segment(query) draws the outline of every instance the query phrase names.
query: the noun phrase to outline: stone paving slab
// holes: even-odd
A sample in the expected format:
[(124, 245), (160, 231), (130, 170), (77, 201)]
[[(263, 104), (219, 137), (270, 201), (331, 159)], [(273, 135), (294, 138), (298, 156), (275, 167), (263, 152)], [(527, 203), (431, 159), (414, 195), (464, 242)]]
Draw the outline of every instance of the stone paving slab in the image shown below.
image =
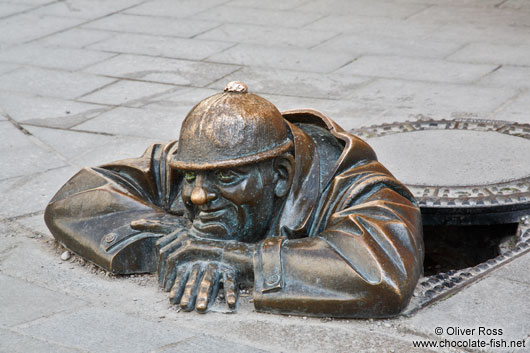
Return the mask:
[(110, 111), (77, 126), (76, 129), (87, 131), (102, 132), (121, 135), (146, 137), (155, 140), (168, 141), (178, 139), (182, 122), (193, 106), (186, 106), (163, 107), (158, 106), (156, 109), (142, 108), (132, 108), (120, 107)]
[(168, 346), (170, 347), (160, 349), (159, 353), (188, 353), (205, 352), (213, 350), (217, 353), (265, 353), (269, 351), (229, 341), (210, 336), (196, 336)]
[(26, 93), (30, 93), (43, 96), (71, 99), (90, 92), (91, 92), (116, 80), (114, 79), (74, 72), (59, 71), (29, 67), (25, 67), (6, 74), (2, 75), (0, 81), (0, 89), (10, 91)]
[(353, 60), (353, 56), (346, 54), (329, 53), (324, 51), (310, 51), (301, 49), (257, 46), (257, 45), (238, 44), (236, 46), (214, 55), (208, 57), (207, 61), (221, 63), (247, 65), (258, 67), (264, 67), (302, 71), (327, 73), (337, 69)]
[(290, 11), (286, 10), (282, 11), (266, 9), (258, 9), (238, 7), (233, 7), (228, 5), (214, 8), (204, 11), (194, 16), (194, 18), (225, 22), (263, 25), (277, 27), (292, 27), (297, 28), (310, 23), (318, 19), (324, 17), (319, 13), (305, 13), (294, 11)]
[(60, 353), (85, 352), (70, 346), (62, 346), (44, 341), (12, 331), (0, 329), (0, 351), (8, 353), (25, 353), (29, 352), (50, 353)]
[(95, 166), (110, 162), (119, 159), (138, 157), (142, 155), (145, 150), (150, 144), (161, 140), (136, 137), (116, 136), (85, 132), (53, 129), (31, 126), (25, 127), (37, 138), (53, 148), (59, 154), (65, 158), (72, 164), (79, 168), (86, 166)]
[[(446, 41), (416, 41), (412, 40), (408, 37), (398, 37), (376, 36), (366, 33), (360, 34), (351, 34), (338, 36), (315, 47), (315, 49), (337, 52), (338, 53), (349, 53), (355, 56), (366, 55), (405, 56), (433, 58), (442, 58), (454, 52), (462, 46), (458, 43)], [(381, 64), (376, 61), (373, 66), (378, 66)], [(373, 60), (373, 58), (369, 58), (366, 60)], [(370, 73), (370, 68), (366, 70)], [(396, 62), (401, 59), (395, 59)]]
[(32, 7), (25, 4), (7, 3), (0, 3), (0, 19), (3, 18), (25, 11), (31, 8)]
[(188, 38), (200, 34), (220, 25), (214, 21), (181, 19), (177, 20), (164, 17), (160, 17), (153, 21), (153, 18), (149, 17), (130, 14), (117, 14), (110, 17), (105, 17), (99, 20), (91, 22), (82, 27), (87, 28), (118, 32), (122, 32), (146, 34), (165, 36), (172, 36)]
[[(3, 286), (0, 286), (0, 297), (2, 304), (0, 307), (0, 325), (7, 327), (11, 327), (42, 318), (52, 317), (58, 313), (80, 307), (87, 303), (77, 299), (37, 286), (29, 284), (24, 281), (4, 275), (0, 271), (0, 282)], [(9, 252), (2, 252), (0, 260), (4, 261), (6, 257), (10, 256)]]
[(233, 0), (228, 3), (232, 6), (243, 7), (247, 7), (261, 9), (287, 10), (295, 9), (309, 0), (292, 0), (288, 1), (280, 0), (271, 0), (267, 1), (255, 0)]
[(26, 42), (40, 38), (75, 26), (81, 23), (82, 20), (74, 18), (61, 18), (50, 16), (41, 16), (30, 13), (26, 14), (22, 14), (3, 19), (0, 23), (0, 42), (3, 42), (11, 44), (17, 44)]
[(482, 63), (512, 65), (530, 66), (530, 46), (494, 44), (486, 43), (470, 43), (452, 55), (448, 57), (448, 60), (463, 62)]
[(0, 214), (9, 217), (14, 217), (36, 212), (41, 212), (55, 193), (62, 185), (67, 180), (77, 172), (77, 170), (68, 166), (33, 174), (27, 174), (23, 176), (7, 179), (0, 181), (0, 192), (2, 196), (0, 199)]
[(308, 30), (297, 28), (267, 27), (251, 24), (225, 24), (197, 36), (198, 39), (225, 41), (236, 43), (259, 44), (257, 45), (273, 46), (312, 47), (337, 35), (337, 31), (324, 31)]
[(117, 352), (144, 352), (172, 344), (193, 336), (193, 332), (182, 327), (171, 326), (149, 321), (141, 318), (106, 309), (88, 308), (61, 315), (52, 319), (44, 320), (28, 325), (18, 327), (17, 331), (55, 343), (71, 345), (77, 348), (94, 352), (110, 353)]
[(4, 91), (0, 93), (0, 105), (4, 110), (14, 120), (21, 123), (59, 128), (70, 128), (110, 109), (110, 107), (61, 99), (40, 97), (31, 95), (7, 92)]
[(78, 49), (54, 48), (49, 48), (34, 44), (14, 47), (0, 52), (0, 61), (38, 66), (48, 68), (53, 68), (74, 71), (98, 62), (111, 58), (114, 54)]
[(84, 70), (91, 73), (119, 78), (128, 78), (130, 79), (190, 86), (205, 86), (220, 79), (233, 72), (239, 69), (240, 66), (208, 63), (193, 61), (153, 57), (138, 55), (121, 54), (107, 61), (92, 66)]
[(116, 0), (110, 1), (100, 0), (96, 0), (88, 2), (83, 0), (69, 0), (68, 2), (58, 1), (49, 5), (39, 9), (39, 13), (57, 17), (62, 17), (86, 19), (93, 19), (99, 17), (106, 16), (119, 11), (125, 10), (145, 1), (142, 0)]
[(364, 56), (334, 72), (341, 74), (350, 74), (366, 76), (392, 78), (435, 82), (458, 83), (470, 83), (493, 71), (498, 66), (490, 64), (477, 64), (457, 63), (438, 60), (430, 60), (419, 58), (413, 58), (398, 56)]
[(468, 23), (456, 24), (452, 23), (439, 26), (435, 32), (429, 37), (435, 40), (449, 41), (463, 45), (475, 42), (511, 45), (530, 44), (530, 28), (525, 26), (520, 26), (500, 25), (490, 26)]
[(527, 13), (518, 11), (511, 9), (486, 8), (468, 7), (459, 7), (457, 12), (454, 7), (432, 6), (413, 15), (407, 19), (414, 22), (431, 23), (437, 23), (444, 24), (448, 23), (457, 24), (478, 24), (488, 26), (506, 25), (510, 26), (528, 26), (530, 23), (530, 18)]
[(63, 160), (29, 140), (26, 135), (9, 122), (0, 122), (0, 136), (9, 136), (9, 139), (0, 139), (0, 165), (7, 166), (0, 169), (0, 181), (10, 178), (22, 176), (33, 173), (45, 171), (49, 169), (61, 167), (66, 165), (65, 161)]
[(427, 8), (428, 6), (424, 4), (412, 3), (398, 3), (390, 1), (376, 1), (364, 0), (348, 1), (334, 0), (324, 1), (312, 0), (296, 8), (296, 10), (318, 13), (347, 14), (352, 17), (380, 17), (401, 19), (405, 19), (422, 10)]
[(305, 29), (335, 31), (339, 28), (341, 33), (361, 35), (374, 38), (386, 39), (386, 43), (390, 43), (389, 38), (395, 38), (403, 42), (408, 38), (408, 42), (417, 42), (418, 46), (422, 43), (429, 46), (429, 43), (425, 43), (425, 40), (436, 34), (443, 25), (439, 24), (421, 23), (417, 23), (384, 17), (354, 17), (351, 15), (331, 14), (309, 24), (304, 27)]
[[(523, 257), (519, 259), (517, 259), (506, 265), (501, 267), (493, 272), (492, 276), (505, 279), (508, 279), (515, 282), (520, 282), (530, 286), (530, 278), (528, 275), (528, 265), (530, 261), (530, 254), (528, 254)], [(530, 336), (530, 331), (528, 333)]]
[(144, 104), (150, 99), (159, 95), (170, 91), (175, 88), (172, 86), (163, 84), (155, 83), (126, 80), (119, 80), (97, 91), (77, 98), (80, 101), (99, 104), (133, 106), (140, 106)]
[(521, 79), (521, 77), (530, 77), (530, 67), (519, 67), (503, 65), (503, 66), (476, 82), (477, 85), (482, 86), (514, 88), (521, 90), (526, 90), (530, 88), (530, 80)]
[(38, 43), (48, 47), (77, 48), (83, 48), (94, 43), (108, 39), (115, 35), (115, 33), (106, 31), (87, 29), (77, 27), (51, 35), (39, 40)]
[(400, 80), (384, 80), (376, 81), (351, 93), (351, 97), (372, 105), (385, 107), (389, 109), (377, 120), (372, 121), (368, 124), (374, 124), (386, 122), (413, 120), (417, 117), (446, 118), (486, 118), (499, 107), (512, 98), (517, 95), (517, 91), (506, 88), (484, 87), (438, 83), (409, 82)]
[(240, 80), (245, 77), (245, 82), (254, 92), (262, 94), (268, 94), (315, 98), (339, 99), (345, 97), (353, 90), (369, 83), (371, 79), (349, 75), (323, 74), (302, 72), (264, 68), (253, 68), (245, 67), (208, 86), (215, 88), (219, 91), (223, 89), (227, 81)]
[(13, 71), (19, 67), (19, 65), (11, 63), (0, 63), (0, 75)]
[(522, 123), (530, 124), (530, 93), (526, 92), (517, 97), (514, 101), (506, 105), (503, 110), (493, 116), (497, 119), (501, 120), (514, 121)]
[(210, 41), (196, 41), (191, 39), (172, 37), (164, 37), (141, 34), (119, 34), (109, 39), (94, 44), (86, 47), (90, 49), (106, 51), (116, 53), (142, 54), (153, 56), (159, 56), (171, 58), (194, 60), (202, 60), (216, 53), (233, 46), (233, 43)]
[(161, 0), (163, 1), (151, 2), (147, 2), (138, 6), (128, 9), (124, 12), (127, 13), (151, 16), (170, 17), (177, 18), (188, 18), (195, 14), (199, 13), (208, 9), (222, 4), (226, 2), (226, 0), (204, 0), (200, 1), (190, 0), (177, 1), (171, 0)]

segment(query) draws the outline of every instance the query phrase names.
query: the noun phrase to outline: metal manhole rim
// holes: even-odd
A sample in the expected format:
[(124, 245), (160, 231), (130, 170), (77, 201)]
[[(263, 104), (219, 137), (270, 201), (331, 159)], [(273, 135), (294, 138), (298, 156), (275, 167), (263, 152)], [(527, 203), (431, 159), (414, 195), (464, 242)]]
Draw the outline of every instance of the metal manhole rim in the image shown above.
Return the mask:
[[(530, 176), (496, 183), (469, 185), (430, 185), (426, 184), (418, 185), (407, 185), (414, 195), (422, 209), (437, 209), (441, 208), (450, 209), (467, 209), (471, 208), (486, 209), (501, 209), (505, 207), (512, 207), (518, 205), (530, 205)], [(530, 140), (530, 124), (523, 124), (506, 121), (479, 119), (442, 119), (423, 118), (413, 121), (386, 123), (349, 130), (360, 138), (369, 140), (370, 138), (387, 136), (399, 133), (433, 130), (450, 130), (494, 132)]]

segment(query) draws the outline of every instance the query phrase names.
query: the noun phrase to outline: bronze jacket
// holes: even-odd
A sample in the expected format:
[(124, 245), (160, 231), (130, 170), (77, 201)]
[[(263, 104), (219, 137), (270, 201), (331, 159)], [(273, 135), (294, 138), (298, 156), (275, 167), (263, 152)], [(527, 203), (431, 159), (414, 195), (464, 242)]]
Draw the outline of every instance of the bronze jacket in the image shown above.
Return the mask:
[[(420, 211), (408, 189), (394, 178), (377, 160), (374, 152), (365, 142), (345, 131), (329, 118), (314, 110), (297, 110), (283, 113), (294, 139), (296, 164), (293, 184), (289, 194), (254, 257), (254, 305), (258, 311), (340, 317), (384, 317), (398, 314), (407, 304), (422, 271), (423, 243)], [(46, 223), (57, 240), (68, 248), (114, 273), (155, 272), (158, 265), (154, 242), (161, 235), (136, 231), (130, 227), (130, 222), (142, 218), (162, 218), (173, 220), (180, 228), (189, 226), (180, 196), (181, 173), (167, 167), (176, 145), (174, 141), (164, 145), (156, 144), (149, 147), (142, 157), (120, 161), (94, 168), (84, 168), (64, 185), (52, 199), (45, 212)]]

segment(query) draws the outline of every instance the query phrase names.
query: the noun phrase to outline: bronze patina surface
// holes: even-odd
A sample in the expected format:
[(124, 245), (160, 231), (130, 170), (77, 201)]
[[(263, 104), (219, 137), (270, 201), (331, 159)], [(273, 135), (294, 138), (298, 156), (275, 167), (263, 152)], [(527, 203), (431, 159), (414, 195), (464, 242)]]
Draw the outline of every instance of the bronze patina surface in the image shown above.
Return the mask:
[(424, 254), (420, 211), (410, 191), (379, 163), (373, 150), (362, 140), (345, 131), (322, 113), (312, 110), (298, 110), (281, 113), (267, 100), (248, 92), (244, 83), (231, 82), (224, 92), (205, 99), (193, 108), (183, 123), (179, 140), (150, 146), (142, 157), (84, 169), (70, 179), (52, 199), (45, 212), (45, 220), (53, 235), (66, 247), (98, 265), (115, 273), (158, 272), (159, 284), (169, 293), (170, 301), (187, 310), (207, 311), (222, 285), (228, 305), (232, 308), (236, 306), (239, 285), (253, 287), (254, 305), (258, 311), (328, 317), (386, 317), (398, 314), (408, 304), (421, 273)]

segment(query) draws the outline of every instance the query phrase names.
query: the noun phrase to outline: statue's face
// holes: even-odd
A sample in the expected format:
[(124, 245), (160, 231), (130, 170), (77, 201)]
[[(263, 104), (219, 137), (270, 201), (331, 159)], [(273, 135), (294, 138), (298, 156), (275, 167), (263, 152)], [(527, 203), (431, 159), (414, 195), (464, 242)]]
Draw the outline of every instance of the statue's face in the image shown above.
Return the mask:
[(192, 232), (196, 235), (209, 238), (253, 242), (262, 239), (272, 216), (274, 212), (274, 170), (270, 161), (253, 164), (230, 169), (220, 169), (201, 171), (185, 171), (182, 187), (182, 198), (190, 214), (193, 223)]

